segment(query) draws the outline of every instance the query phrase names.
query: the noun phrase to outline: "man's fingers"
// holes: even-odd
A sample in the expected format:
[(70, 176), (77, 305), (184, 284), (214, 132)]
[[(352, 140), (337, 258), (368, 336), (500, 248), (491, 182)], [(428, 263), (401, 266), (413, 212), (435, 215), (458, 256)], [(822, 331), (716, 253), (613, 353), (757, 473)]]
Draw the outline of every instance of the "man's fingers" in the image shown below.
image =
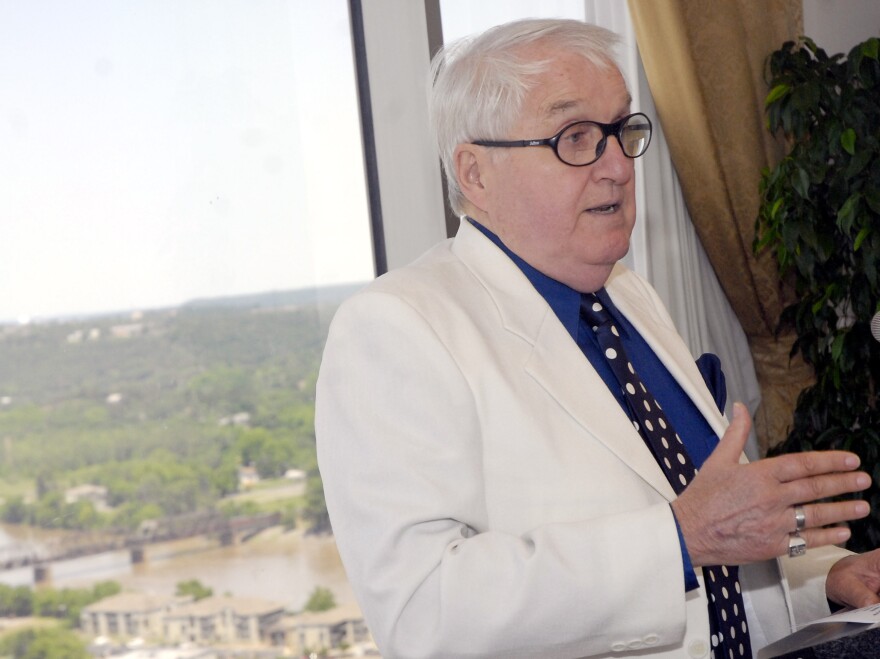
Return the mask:
[(809, 452), (789, 454), (767, 459), (767, 463), (771, 466), (773, 475), (781, 482), (789, 482), (813, 476), (838, 472), (849, 472), (858, 468), (860, 461), (857, 455), (849, 452), (841, 451), (814, 451)]
[(880, 598), (877, 593), (880, 589), (880, 549), (862, 554), (848, 556), (836, 562), (829, 572), (826, 581), (826, 594), (829, 599), (837, 603), (857, 608), (880, 603)]
[(837, 473), (830, 473), (793, 480), (782, 485), (785, 502), (791, 505), (798, 503), (803, 504), (844, 494), (860, 492), (870, 487), (871, 479), (869, 475), (863, 472), (841, 472)]
[[(865, 517), (870, 511), (869, 505), (863, 501), (846, 501), (808, 505), (803, 507), (806, 520), (805, 528), (798, 533), (806, 542), (807, 548), (815, 548), (831, 544), (839, 545), (848, 541), (851, 536), (851, 530), (846, 526), (834, 526), (840, 523)], [(795, 528), (794, 513), (792, 509), (790, 532), (786, 534), (782, 542), (783, 555), (788, 553), (793, 532)]]
[[(805, 528), (821, 527), (862, 518), (868, 515), (871, 509), (867, 502), (860, 500), (807, 505), (803, 507), (805, 518)], [(791, 531), (795, 530), (795, 522), (793, 516)]]
[(745, 447), (751, 426), (751, 420), (747, 410), (742, 403), (736, 402), (733, 407), (733, 417), (730, 424), (704, 466), (711, 462), (726, 463), (739, 463), (740, 457)]
[[(846, 527), (837, 527), (810, 529), (802, 532), (799, 534), (806, 542), (807, 550), (824, 546), (841, 544), (846, 542), (851, 537), (851, 531)], [(787, 555), (789, 551), (789, 541), (791, 536), (789, 534), (784, 541), (784, 546), (780, 554)]]
[(866, 587), (862, 586), (859, 590), (859, 592), (853, 595), (853, 603), (849, 604), (854, 608), (862, 608), (875, 605), (880, 603), (880, 596)]

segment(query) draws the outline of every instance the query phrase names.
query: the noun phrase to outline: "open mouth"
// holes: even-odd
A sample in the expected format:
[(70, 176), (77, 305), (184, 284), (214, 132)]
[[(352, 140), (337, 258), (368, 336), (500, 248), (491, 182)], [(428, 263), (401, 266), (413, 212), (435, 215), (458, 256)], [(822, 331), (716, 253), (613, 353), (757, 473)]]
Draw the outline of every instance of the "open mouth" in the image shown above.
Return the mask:
[(602, 214), (612, 214), (618, 211), (620, 207), (620, 203), (614, 203), (608, 204), (601, 205), (587, 209), (591, 213)]

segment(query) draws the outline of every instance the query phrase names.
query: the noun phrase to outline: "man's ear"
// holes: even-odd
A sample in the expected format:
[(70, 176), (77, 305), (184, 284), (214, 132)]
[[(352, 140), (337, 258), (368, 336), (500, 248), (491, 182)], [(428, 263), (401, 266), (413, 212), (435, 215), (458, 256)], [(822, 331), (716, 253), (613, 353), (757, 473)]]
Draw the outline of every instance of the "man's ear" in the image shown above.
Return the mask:
[(453, 160), (458, 181), (462, 192), (466, 199), (478, 209), (485, 210), (488, 192), (485, 183), (487, 156), (480, 147), (468, 144), (461, 144), (456, 147), (453, 156)]

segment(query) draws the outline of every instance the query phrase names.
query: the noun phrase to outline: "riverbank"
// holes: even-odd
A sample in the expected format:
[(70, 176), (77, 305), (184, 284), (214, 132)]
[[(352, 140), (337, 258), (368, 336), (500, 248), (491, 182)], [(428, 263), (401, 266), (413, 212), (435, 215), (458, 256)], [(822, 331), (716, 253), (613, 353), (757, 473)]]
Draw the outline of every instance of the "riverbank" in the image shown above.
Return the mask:
[[(319, 586), (330, 589), (338, 605), (355, 601), (340, 561), (333, 536), (309, 534), (300, 529), (287, 531), (281, 527), (271, 527), (243, 543), (223, 546), (214, 538), (198, 537), (147, 546), (143, 563), (132, 564), (130, 554), (123, 550), (51, 564), (48, 584), (55, 588), (72, 587), (89, 587), (100, 581), (114, 580), (120, 583), (125, 590), (163, 595), (173, 595), (179, 582), (196, 579), (219, 595), (228, 594), (240, 597), (254, 597), (281, 603), (290, 611), (300, 611), (314, 588)], [(0, 528), (7, 543), (38, 543), (48, 538), (38, 529)], [(0, 583), (11, 585), (34, 585), (32, 569), (17, 569), (0, 572)]]

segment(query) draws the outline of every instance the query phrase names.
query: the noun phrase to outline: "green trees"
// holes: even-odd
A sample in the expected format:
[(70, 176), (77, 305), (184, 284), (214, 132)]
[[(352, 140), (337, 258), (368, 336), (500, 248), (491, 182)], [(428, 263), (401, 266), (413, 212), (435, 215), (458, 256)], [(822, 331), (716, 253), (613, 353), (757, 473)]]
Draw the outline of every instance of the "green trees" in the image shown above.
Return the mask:
[(316, 531), (329, 531), (331, 527), (324, 494), (323, 484), (316, 467), (308, 473), (306, 488), (306, 498), (305, 505), (302, 512), (303, 517), (309, 527)]
[(86, 606), (105, 597), (116, 594), (121, 590), (118, 583), (110, 581), (96, 583), (91, 589), (62, 589), (42, 588), (34, 590), (25, 586), (14, 587), (0, 584), (0, 617), (18, 617), (37, 616), (61, 619), (73, 626), (78, 626), (81, 611)]
[(0, 516), (2, 516), (3, 521), (14, 524), (22, 524), (28, 522), (29, 509), (22, 496), (17, 496), (11, 498), (5, 502), (0, 510)]
[[(279, 478), (290, 468), (312, 471), (307, 506), (312, 520), (323, 520), (322, 490), (317, 478), (313, 422), (314, 384), (331, 310), (308, 305), (295, 309), (262, 307), (256, 299), (251, 307), (232, 306), (148, 312), (139, 320), (140, 330), (124, 338), (113, 328), (132, 325), (130, 318), (105, 318), (13, 328), (0, 333), (0, 393), (12, 400), (0, 408), (0, 479), (26, 479), (34, 484), (34, 496), (13, 494), (2, 503), (0, 515), (4, 521), (71, 529), (136, 528), (142, 520), (214, 508), (222, 498), (237, 492), (239, 466), (254, 466), (262, 478)], [(98, 502), (66, 502), (64, 493), (71, 487), (88, 483), (107, 488), (106, 507)]]
[(61, 492), (57, 491), (49, 491), (35, 504), (27, 504), (21, 496), (12, 497), (0, 506), (0, 520), (9, 523), (28, 524), (45, 528), (57, 528), (83, 530), (89, 530), (99, 528), (105, 525), (106, 520), (98, 513), (92, 503), (85, 501), (70, 503), (66, 502)]
[(320, 586), (316, 586), (310, 595), (303, 609), (309, 612), (319, 612), (332, 609), (336, 607), (335, 597), (330, 589)]
[(0, 655), (11, 657), (15, 659), (91, 659), (84, 642), (75, 633), (63, 628), (53, 626), (44, 627), (27, 628), (14, 633), (0, 641)]
[(202, 584), (199, 580), (195, 579), (181, 582), (176, 585), (176, 590), (175, 594), (178, 596), (192, 596), (195, 601), (204, 599), (213, 595), (213, 590), (210, 588)]

